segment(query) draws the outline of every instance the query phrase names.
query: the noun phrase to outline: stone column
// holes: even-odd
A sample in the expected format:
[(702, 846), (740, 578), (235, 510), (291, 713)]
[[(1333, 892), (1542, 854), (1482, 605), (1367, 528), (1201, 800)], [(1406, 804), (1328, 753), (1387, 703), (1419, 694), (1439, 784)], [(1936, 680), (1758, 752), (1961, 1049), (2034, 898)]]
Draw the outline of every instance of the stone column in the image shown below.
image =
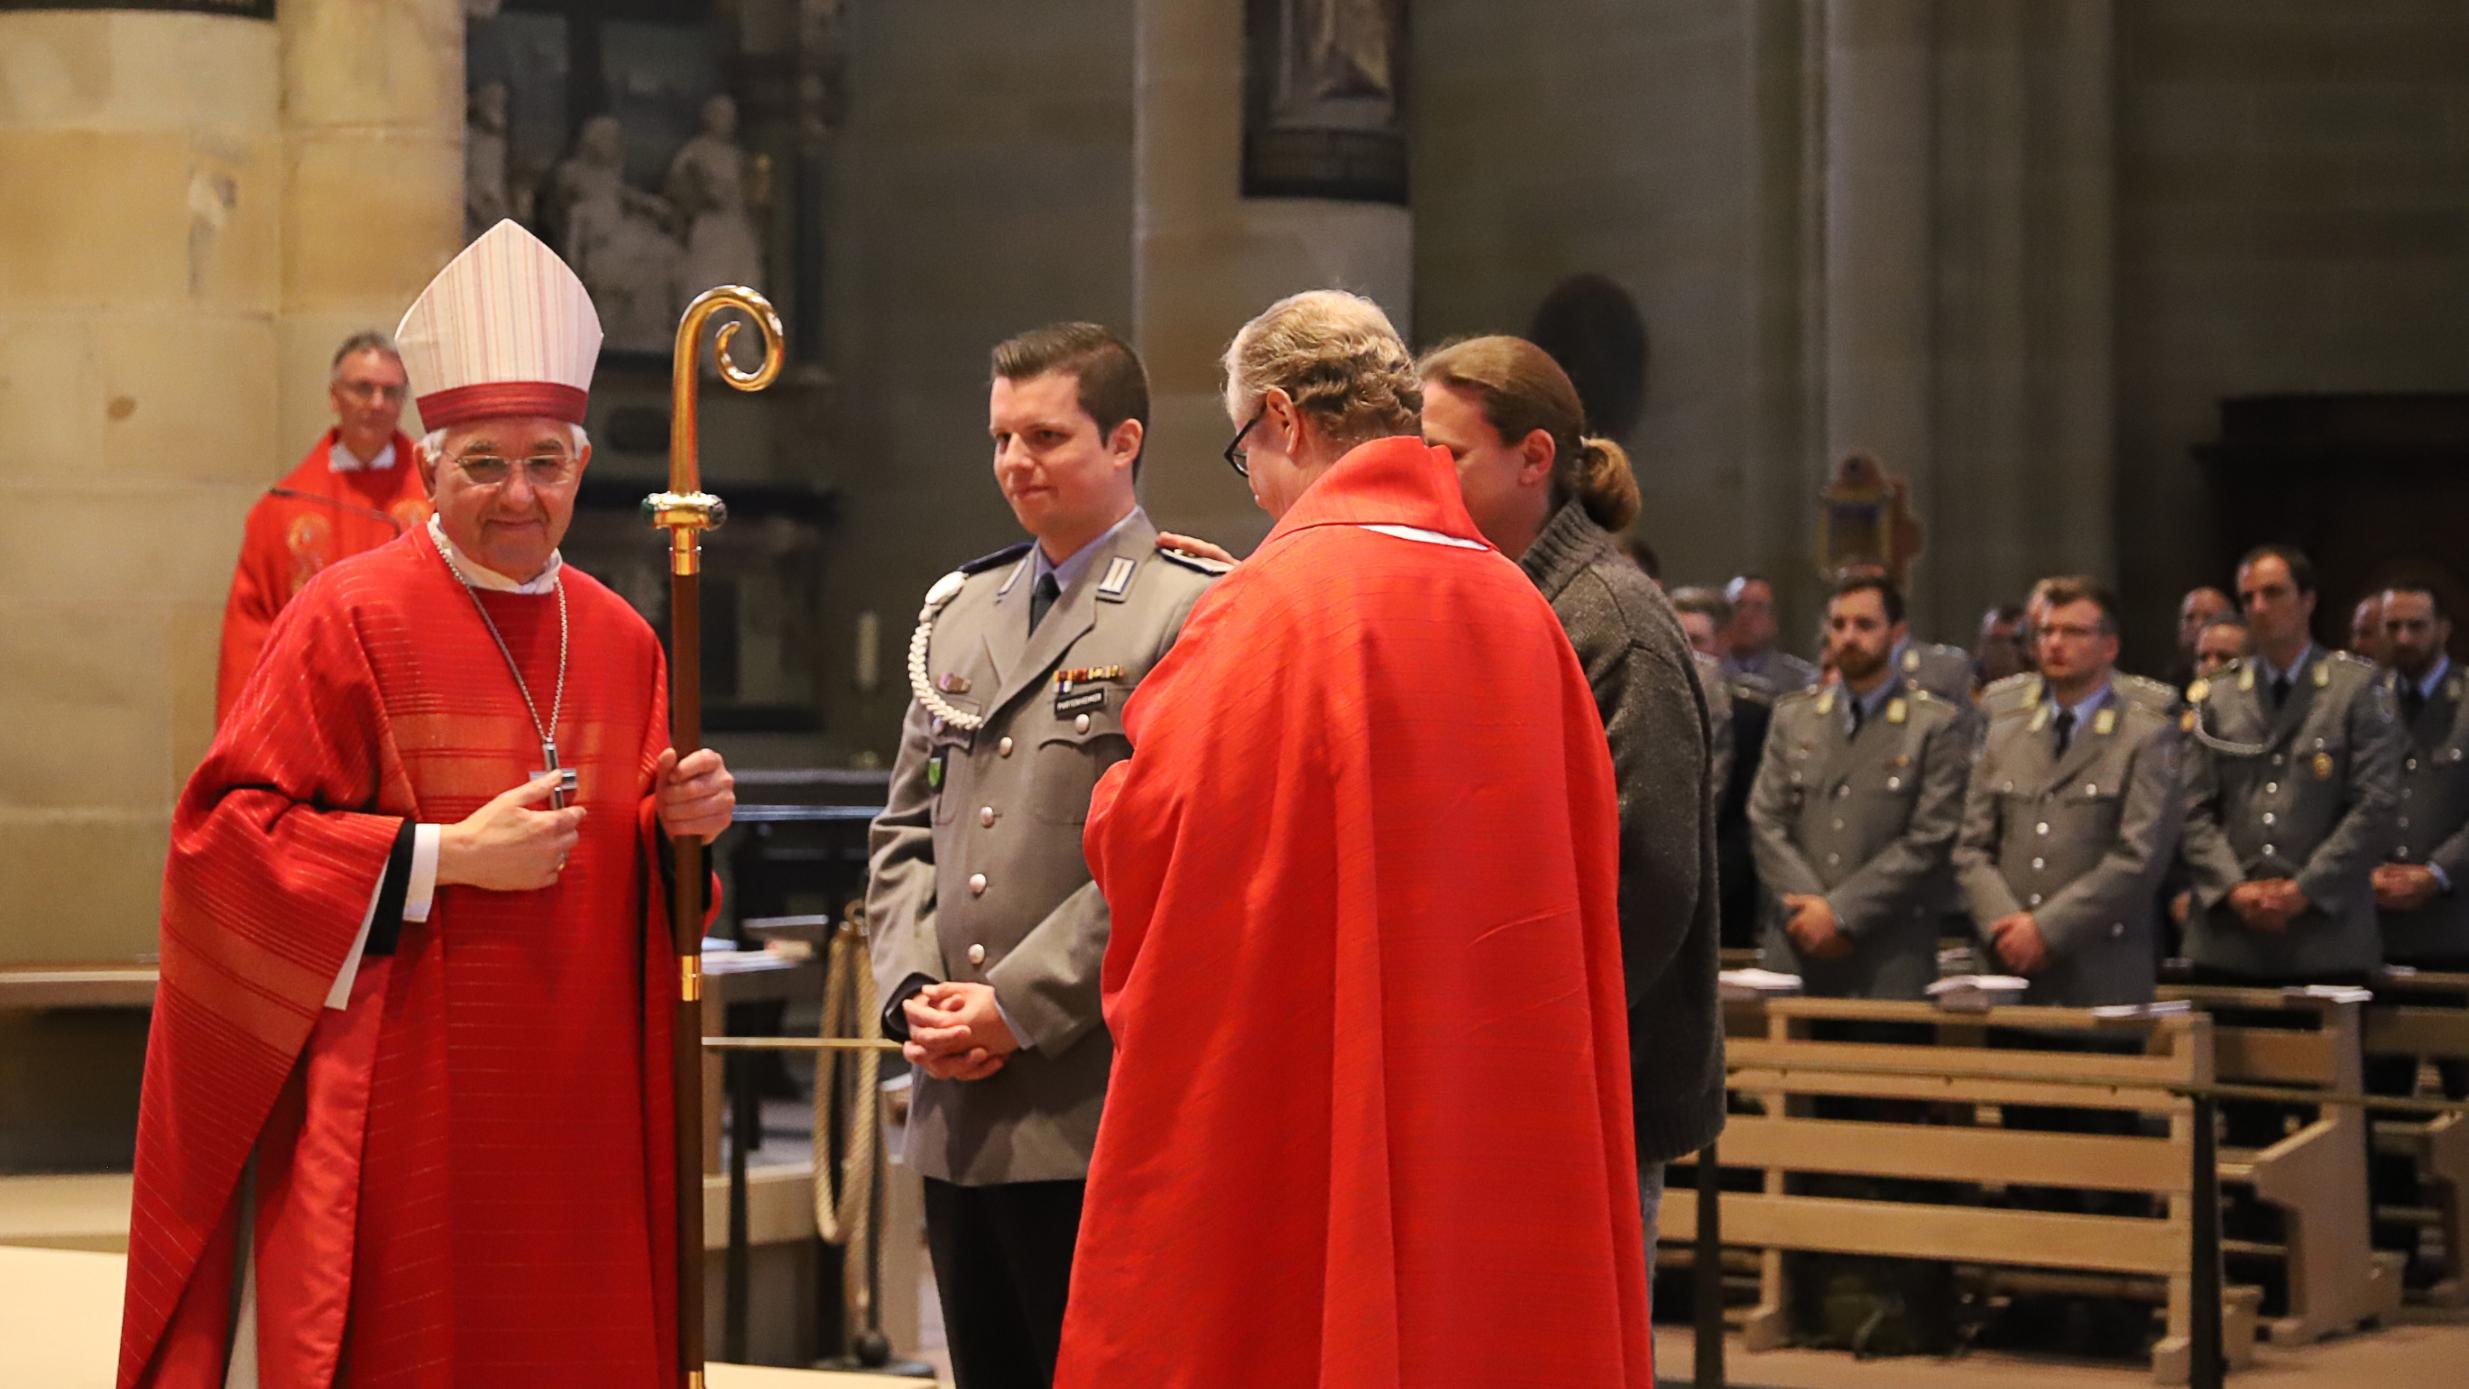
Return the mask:
[(1342, 287), (1374, 297), (1411, 341), (1412, 218), (1406, 209), (1389, 205), (1302, 199), (1247, 199), (1241, 195), (1244, 0), (1136, 0), (1133, 272), (1135, 335), (1152, 383), (1152, 427), (1143, 484), (1147, 507), (1163, 526), (1199, 531), (1242, 552), (1266, 532), (1268, 521), (1217, 455), (1232, 431), (1226, 422), (1219, 377), (1223, 347), (1242, 323), (1281, 296), (1309, 288)]
[[(1934, 59), (1935, 0), (1838, 0), (1824, 11), (1824, 331), (1826, 464), (1854, 449), (1868, 449), (1914, 486), (1925, 518), (1933, 513), (1936, 460), (1932, 424), (1934, 389), (1933, 305)], [(1926, 559), (1916, 577), (1916, 627), (1929, 628), (1931, 573)]]
[[(0, 965), (128, 958), (153, 950), (170, 807), (211, 723), (215, 640), (241, 519), (273, 453), (273, 379), (282, 175), (276, 26), (262, 21), (180, 14), (84, 11), (0, 13), (0, 319), (0, 480), (12, 502), (0, 558), (0, 960)], [(128, 1161), (146, 1024), (139, 1013), (0, 1013), (0, 1171), (111, 1165)]]
[(87, 11), (0, 13), (0, 323), (0, 472), (14, 501), (0, 568), (0, 816), (0, 963), (129, 956), (153, 950), (169, 809), (211, 725), (215, 643), (242, 516), (280, 454), (273, 428), (283, 180), (276, 25), (264, 21), (182, 14)]
[[(264, 464), (269, 480), (332, 421), (326, 390), (333, 348), (350, 333), (369, 327), (391, 332), (414, 297), (462, 244), (463, 28), (463, 0), (401, 0), (378, 6), (362, 0), (283, 0), (277, 7), (281, 40), (282, 157), (286, 176), (282, 210), (283, 254), (277, 360), (277, 447)], [(406, 428), (416, 430), (416, 411), (406, 411)]]

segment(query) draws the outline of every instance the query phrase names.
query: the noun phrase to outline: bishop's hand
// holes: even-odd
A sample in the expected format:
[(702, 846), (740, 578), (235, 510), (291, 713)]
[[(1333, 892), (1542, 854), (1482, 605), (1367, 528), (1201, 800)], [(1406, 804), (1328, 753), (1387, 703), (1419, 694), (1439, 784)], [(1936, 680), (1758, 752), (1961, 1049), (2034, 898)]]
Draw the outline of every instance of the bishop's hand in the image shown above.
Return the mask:
[(437, 881), (440, 885), (467, 885), (493, 891), (530, 891), (553, 886), (578, 838), (585, 811), (580, 805), (556, 809), (543, 809), (560, 783), (559, 773), (549, 772), (495, 798), (463, 821), (442, 827), (439, 837)]
[(716, 750), (700, 749), (681, 760), (673, 748), (664, 750), (654, 770), (659, 818), (663, 832), (671, 839), (693, 838), (706, 842), (716, 838), (732, 822), (734, 806), (734, 779)]

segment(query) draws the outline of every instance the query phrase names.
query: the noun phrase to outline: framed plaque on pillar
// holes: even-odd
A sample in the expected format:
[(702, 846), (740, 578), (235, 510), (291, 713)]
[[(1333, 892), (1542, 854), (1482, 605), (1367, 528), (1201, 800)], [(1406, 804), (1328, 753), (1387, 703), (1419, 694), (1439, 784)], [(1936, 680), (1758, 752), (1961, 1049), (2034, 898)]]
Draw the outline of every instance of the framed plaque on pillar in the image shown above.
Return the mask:
[(1242, 191), (1245, 197), (1297, 197), (1407, 204), (1408, 190), (1405, 108), (1407, 47), (1403, 0), (1246, 0), (1245, 73)]

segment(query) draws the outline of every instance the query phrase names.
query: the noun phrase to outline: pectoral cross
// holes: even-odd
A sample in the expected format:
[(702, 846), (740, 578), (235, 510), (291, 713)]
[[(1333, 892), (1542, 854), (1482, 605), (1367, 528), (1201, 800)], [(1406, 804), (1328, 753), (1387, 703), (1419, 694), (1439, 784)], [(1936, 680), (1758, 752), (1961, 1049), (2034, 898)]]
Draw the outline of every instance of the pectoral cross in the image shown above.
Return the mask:
[(545, 740), (542, 744), (544, 767), (530, 773), (530, 779), (536, 780), (555, 771), (559, 777), (558, 785), (552, 790), (550, 803), (553, 809), (566, 808), (566, 796), (577, 793), (579, 786), (578, 772), (560, 767), (557, 748), (554, 740)]

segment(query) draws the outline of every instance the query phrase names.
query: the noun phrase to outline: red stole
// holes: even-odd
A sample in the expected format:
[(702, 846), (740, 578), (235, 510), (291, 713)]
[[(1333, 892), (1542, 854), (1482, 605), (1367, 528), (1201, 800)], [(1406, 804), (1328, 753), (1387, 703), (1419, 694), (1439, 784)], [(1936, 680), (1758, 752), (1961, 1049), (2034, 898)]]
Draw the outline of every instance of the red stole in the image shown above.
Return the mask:
[[(454, 823), (539, 767), (539, 745), (506, 664), (423, 529), (321, 573), (275, 623), (267, 651), (177, 807), (164, 893), (163, 962), (141, 1112), (120, 1383), (220, 1389), (241, 1164), (257, 1152), (261, 1370), (264, 1386), (656, 1386), (675, 1360), (668, 1023), (674, 986), (654, 849), (650, 768), (668, 741), (663, 658), (652, 632), (613, 592), (567, 568), (573, 644), (558, 748), (591, 812), (558, 886), (531, 894), (440, 888), (427, 924), (403, 924), (395, 955), (364, 960), (347, 1012), (320, 1007), (365, 914), (401, 822)], [(558, 663), (555, 597), (482, 594), (547, 718)]]
[(317, 572), (340, 559), (376, 548), (425, 524), (431, 509), (409, 437), (398, 431), (391, 437), (396, 459), (390, 468), (335, 472), (330, 462), (339, 431), (330, 428), (286, 477), (251, 507), (226, 607), (217, 684), (217, 723), (227, 716), (263, 646), (275, 616)]
[(1202, 598), (1178, 642), (1130, 700), (1125, 721), (1136, 751), (1098, 784), (1084, 843), (1113, 915), (1103, 1002), (1117, 1054), (1088, 1188), (1057, 1378), (1059, 1389), (1546, 1384), (1652, 1385), (1616, 894), (1617, 816), (1605, 738), (1585, 678), (1551, 610), (1523, 574), (1499, 555), (1363, 530), (1382, 522), (1478, 540), (1446, 453), (1396, 438), (1357, 448), (1305, 493), (1253, 558)]

